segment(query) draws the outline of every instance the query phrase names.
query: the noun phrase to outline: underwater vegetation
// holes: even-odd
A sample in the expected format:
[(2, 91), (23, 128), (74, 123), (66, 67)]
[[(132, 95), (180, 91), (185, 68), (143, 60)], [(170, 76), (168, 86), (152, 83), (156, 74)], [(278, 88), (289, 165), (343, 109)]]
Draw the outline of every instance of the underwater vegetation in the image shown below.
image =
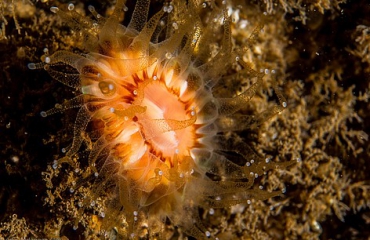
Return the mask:
[[(2, 31), (3, 72), (1, 88), (4, 93), (2, 123), (6, 134), (2, 142), (4, 159), (1, 170), (1, 216), (0, 234), (5, 237), (31, 237), (175, 239), (191, 238), (244, 239), (294, 239), (341, 238), (346, 235), (358, 240), (365, 236), (369, 202), (368, 161), (368, 77), (367, 44), (369, 23), (346, 26), (352, 33), (335, 48), (330, 45), (342, 32), (329, 35), (326, 29), (335, 24), (327, 19), (338, 17), (339, 2), (327, 5), (324, 1), (306, 5), (265, 3), (259, 4), (240, 1), (179, 1), (159, 2), (147, 1), (86, 4), (82, 3), (56, 4), (11, 1), (0, 4), (1, 15), (8, 20)], [(27, 72), (28, 83), (12, 84), (20, 72)], [(29, 11), (39, 13), (34, 18), (19, 11), (21, 4), (29, 6)], [(344, 65), (343, 51), (352, 54), (352, 64)], [(344, 230), (333, 235), (332, 229), (339, 226)], [(8, 61), (14, 50), (17, 61)], [(17, 25), (14, 32), (9, 31), (12, 24)], [(11, 5), (12, 12), (4, 12)]]

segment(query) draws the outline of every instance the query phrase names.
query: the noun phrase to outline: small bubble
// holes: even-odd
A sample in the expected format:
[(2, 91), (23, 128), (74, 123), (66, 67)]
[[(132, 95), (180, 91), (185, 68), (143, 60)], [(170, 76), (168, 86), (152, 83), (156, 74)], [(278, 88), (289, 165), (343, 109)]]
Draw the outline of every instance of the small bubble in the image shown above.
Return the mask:
[(27, 67), (31, 70), (35, 70), (36, 68), (36, 64), (34, 63), (28, 63)]
[(209, 210), (209, 214), (212, 215), (214, 215), (215, 211), (213, 208), (210, 208)]
[(286, 102), (282, 102), (282, 105), (285, 109), (287, 107), (287, 103)]
[(286, 192), (286, 188), (283, 188), (282, 191), (283, 194), (287, 193)]
[(51, 60), (50, 57), (45, 57), (45, 63), (50, 63)]
[(250, 205), (251, 204), (251, 200), (247, 200), (247, 204)]
[(57, 169), (58, 165), (58, 161), (56, 160), (54, 160), (53, 163), (52, 167), (53, 169)]
[(248, 167), (251, 165), (250, 162), (247, 162), (246, 165)]
[(208, 231), (205, 232), (206, 236), (206, 237), (210, 237), (211, 235), (212, 234)]
[(163, 175), (163, 173), (160, 169), (160, 171), (158, 171), (158, 175), (161, 176)]
[(44, 48), (43, 51), (46, 55), (48, 52), (48, 48)]
[(271, 70), (271, 73), (274, 74), (276, 73), (276, 70)]
[(265, 74), (269, 74), (270, 73), (269, 69), (265, 69)]
[(220, 201), (221, 199), (220, 195), (219, 197), (218, 195), (215, 199), (216, 201)]
[(72, 188), (70, 188), (69, 191), (71, 193), (73, 193), (75, 190)]
[(112, 107), (109, 109), (111, 113), (114, 113), (115, 112), (115, 108)]
[(168, 51), (165, 55), (165, 56), (167, 59), (171, 59), (172, 58), (172, 54), (169, 52)]
[(99, 175), (98, 171), (97, 173), (96, 171), (94, 174), (95, 177), (98, 177)]
[(191, 115), (194, 116), (195, 116), (195, 111), (191, 111)]
[(254, 159), (253, 159), (250, 161), (252, 165), (254, 163)]
[(73, 228), (73, 230), (77, 230), (78, 228), (79, 227), (74, 225)]
[(134, 90), (133, 93), (135, 95), (139, 94), (138, 93), (137, 90)]
[(179, 175), (180, 178), (183, 178), (184, 176), (183, 172), (182, 174), (181, 172)]
[(262, 190), (263, 188), (262, 184), (261, 186), (260, 184), (259, 189)]
[(91, 201), (91, 204), (90, 204), (92, 207), (95, 206), (95, 201)]
[(40, 114), (42, 117), (47, 117), (47, 115), (45, 111), (41, 111)]
[(63, 148), (61, 149), (62, 153), (66, 153), (66, 148)]
[(51, 7), (50, 10), (51, 12), (56, 13), (60, 10), (59, 9), (58, 7)]
[(95, 12), (95, 10), (94, 6), (90, 5), (89, 4), (88, 9), (90, 12)]
[(267, 163), (271, 162), (270, 161), (270, 158), (266, 158), (265, 161)]
[(250, 172), (250, 175), (253, 176), (254, 174), (254, 172)]
[(202, 7), (205, 8), (207, 7), (207, 5), (204, 1), (204, 3), (202, 3)]
[(302, 161), (300, 157), (297, 157), (296, 161), (299, 162), (301, 162)]
[(70, 11), (74, 10), (74, 6), (75, 7), (73, 3), (70, 3), (68, 6), (68, 10)]
[(134, 216), (137, 216), (139, 214), (137, 213), (139, 212), (135, 211), (133, 212)]
[(178, 29), (178, 25), (175, 21), (173, 24), (172, 22), (172, 26), (176, 31)]
[(258, 178), (259, 175), (256, 173), (254, 174), (255, 178)]
[(156, 81), (158, 77), (157, 76), (153, 76), (153, 80)]
[(101, 212), (100, 215), (103, 219), (105, 217), (105, 213), (103, 212)]

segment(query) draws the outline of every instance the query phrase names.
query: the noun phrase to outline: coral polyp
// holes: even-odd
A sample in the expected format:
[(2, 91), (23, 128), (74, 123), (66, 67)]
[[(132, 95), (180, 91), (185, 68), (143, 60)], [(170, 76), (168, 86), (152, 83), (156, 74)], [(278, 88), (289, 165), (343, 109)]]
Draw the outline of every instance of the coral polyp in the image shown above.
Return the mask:
[[(150, 2), (143, 0), (137, 2), (128, 26), (121, 25), (119, 21), (124, 13), (124, 4), (122, 0), (118, 0), (111, 16), (104, 20), (92, 7), (88, 7), (98, 21), (89, 20), (77, 13), (70, 4), (66, 12), (54, 7), (50, 9), (82, 34), (85, 48), (83, 54), (61, 51), (45, 57), (44, 63), (28, 64), (31, 69), (43, 67), (52, 77), (69, 86), (80, 89), (81, 94), (58, 107), (41, 113), (43, 117), (70, 108), (79, 108), (75, 123), (72, 144), (64, 157), (56, 161), (55, 169), (66, 162), (72, 165), (87, 135), (91, 141), (86, 172), (93, 176), (92, 180), (85, 175), (73, 185), (73, 192), (90, 181), (91, 187), (89, 194), (84, 196), (79, 213), (74, 224), (76, 229), (83, 212), (100, 197), (108, 195), (102, 216), (102, 230), (118, 229), (120, 235), (135, 237), (138, 233), (138, 215), (143, 215), (152, 234), (161, 232), (166, 218), (183, 229), (186, 234), (199, 238), (210, 237), (210, 232), (203, 227), (197, 216), (199, 207), (208, 209), (228, 207), (240, 203), (247, 203), (252, 199), (266, 199), (280, 194), (280, 191), (269, 192), (253, 186), (255, 179), (276, 167), (284, 167), (291, 163), (273, 163), (256, 153), (245, 142), (228, 137), (226, 132), (243, 130), (257, 125), (282, 111), (287, 103), (278, 92), (279, 104), (254, 117), (244, 115), (240, 112), (256, 93), (262, 82), (263, 75), (254, 71), (238, 58), (242, 51), (232, 47), (231, 39), (230, 18), (224, 5), (210, 2), (206, 14), (203, 5), (195, 1), (172, 1), (147, 20)], [(245, 91), (233, 97), (225, 98), (218, 97), (212, 89), (223, 82), (231, 61), (239, 61), (239, 66), (256, 81)], [(215, 44), (219, 47), (211, 52), (209, 43)], [(93, 128), (88, 132), (90, 122)], [(155, 226), (161, 225), (160, 231)], [(232, 156), (238, 156), (236, 161)]]

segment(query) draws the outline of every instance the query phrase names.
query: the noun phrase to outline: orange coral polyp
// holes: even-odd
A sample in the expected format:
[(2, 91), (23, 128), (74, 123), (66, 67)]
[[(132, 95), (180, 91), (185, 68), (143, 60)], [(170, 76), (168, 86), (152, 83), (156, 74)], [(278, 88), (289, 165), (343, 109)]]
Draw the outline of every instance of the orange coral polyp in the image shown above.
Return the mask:
[[(166, 164), (168, 168), (174, 167), (173, 157), (177, 155), (179, 160), (177, 164), (181, 164), (182, 159), (190, 156), (190, 151), (194, 147), (196, 137), (194, 124), (196, 120), (196, 104), (193, 96), (191, 100), (188, 96), (196, 94), (187, 92), (187, 100), (182, 99), (182, 95), (187, 91), (187, 80), (177, 76), (171, 68), (165, 69), (155, 63), (144, 70), (129, 76), (120, 76), (124, 71), (120, 70), (120, 59), (117, 59), (118, 63), (114, 63), (114, 59), (110, 59), (110, 63), (96, 64), (96, 69), (99, 75), (99, 82), (85, 81), (93, 83), (82, 87), (82, 92), (98, 98), (106, 99), (108, 107), (101, 107), (93, 118), (103, 120), (105, 126), (102, 130), (102, 134), (113, 138), (116, 145), (113, 155), (121, 159), (124, 169), (137, 169), (129, 175), (132, 180), (140, 180), (142, 187), (147, 192), (154, 187), (154, 182), (149, 180), (154, 174), (159, 160)], [(111, 68), (108, 75), (107, 65), (116, 67), (117, 73), (113, 73)], [(102, 101), (91, 101), (92, 105), (101, 105)], [(169, 181), (164, 178), (156, 184), (167, 182)], [(122, 57), (128, 54), (121, 54)]]
[[(93, 182), (89, 196), (84, 200), (87, 208), (92, 201), (105, 194), (106, 189), (112, 190), (105, 204), (107, 230), (121, 226), (123, 214), (129, 227), (126, 233), (138, 233), (135, 212), (142, 211), (147, 215), (149, 221), (157, 216), (157, 223), (168, 217), (175, 225), (183, 227), (187, 234), (201, 239), (208, 235), (199, 222), (197, 207), (212, 208), (222, 208), (241, 203), (249, 203), (251, 198), (264, 199), (278, 195), (280, 191), (270, 192), (252, 188), (255, 179), (279, 164), (271, 164), (253, 151), (247, 143), (224, 135), (228, 131), (238, 131), (250, 128), (249, 123), (258, 124), (282, 111), (286, 104), (282, 96), (278, 95), (281, 106), (274, 106), (256, 117), (237, 114), (253, 97), (262, 82), (262, 76), (244, 64), (239, 65), (257, 80), (250, 88), (234, 97), (218, 98), (212, 88), (220, 82), (224, 82), (225, 67), (235, 59), (231, 46), (230, 20), (225, 9), (212, 5), (204, 20), (197, 12), (204, 7), (197, 1), (170, 1), (166, 11), (160, 11), (147, 21), (150, 1), (144, 0), (137, 1), (131, 22), (127, 27), (119, 25), (119, 18), (123, 11), (124, 0), (117, 0), (115, 11), (109, 19), (98, 21), (97, 34), (92, 34), (82, 16), (75, 12), (68, 14), (55, 8), (51, 10), (81, 30), (86, 39), (87, 53), (81, 55), (65, 51), (57, 51), (43, 64), (30, 63), (29, 68), (34, 69), (43, 67), (55, 78), (66, 85), (81, 89), (82, 95), (64, 103), (61, 107), (41, 112), (42, 117), (70, 108), (80, 107), (75, 123), (72, 145), (58, 163), (71, 163), (80, 150), (89, 121), (96, 123), (93, 129), (101, 135), (91, 133), (92, 146), (88, 158), (87, 174), (93, 172), (98, 178)], [(217, 54), (211, 54), (210, 44), (219, 46)], [(63, 64), (77, 71), (66, 74)], [(224, 18), (222, 25), (214, 19)], [(235, 161), (229, 151), (236, 154)], [(163, 22), (163, 26), (160, 21), (164, 13)], [(216, 37), (221, 32), (221, 38)]]

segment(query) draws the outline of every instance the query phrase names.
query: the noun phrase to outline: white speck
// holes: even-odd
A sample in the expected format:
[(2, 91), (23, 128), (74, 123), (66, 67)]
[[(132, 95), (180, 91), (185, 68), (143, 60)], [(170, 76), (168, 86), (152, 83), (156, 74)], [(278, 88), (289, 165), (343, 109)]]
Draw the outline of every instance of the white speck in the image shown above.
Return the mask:
[(209, 214), (212, 215), (215, 213), (215, 210), (212, 208), (209, 209)]
[(135, 211), (133, 212), (134, 216), (137, 216), (139, 214), (137, 213), (139, 212)]
[(208, 231), (205, 232), (206, 236), (206, 237), (210, 237), (211, 235), (212, 234)]
[(19, 161), (19, 157), (17, 156), (12, 156), (11, 159), (14, 163), (18, 163)]
[(94, 174), (95, 177), (98, 177), (99, 175), (98, 171), (97, 173), (96, 171)]
[(91, 201), (91, 204), (90, 204), (92, 207), (95, 206), (95, 201)]
[(45, 63), (50, 63), (51, 60), (50, 57), (46, 57), (45, 59)]
[(263, 188), (262, 184), (261, 186), (260, 184), (259, 189), (261, 189), (262, 191)]
[(286, 102), (282, 102), (282, 105), (285, 109), (287, 107), (287, 103)]
[(251, 200), (247, 200), (247, 204), (250, 205), (251, 204)]
[(155, 81), (159, 78), (157, 76), (153, 76), (153, 80)]
[(254, 163), (254, 159), (253, 159), (250, 161), (252, 165)]
[(138, 93), (137, 90), (134, 90), (133, 93), (135, 95), (139, 94)]
[(115, 112), (115, 108), (112, 107), (109, 109), (111, 113), (114, 113)]
[(160, 169), (160, 171), (158, 171), (158, 175), (161, 176), (163, 175), (163, 173)]

